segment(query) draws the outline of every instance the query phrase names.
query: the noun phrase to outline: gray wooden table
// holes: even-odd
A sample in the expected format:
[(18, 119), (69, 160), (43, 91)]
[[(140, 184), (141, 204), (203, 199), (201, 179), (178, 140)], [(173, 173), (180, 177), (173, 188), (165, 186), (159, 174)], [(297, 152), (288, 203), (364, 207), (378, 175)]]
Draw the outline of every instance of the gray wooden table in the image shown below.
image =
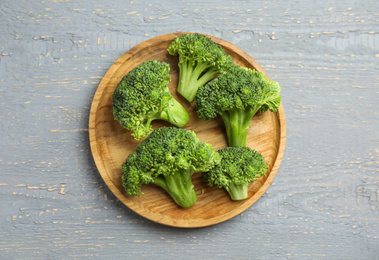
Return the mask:
[[(379, 51), (378, 0), (318, 1), (189, 1), (159, 1), (23, 0), (0, 0), (0, 246), (0, 259), (115, 259), (119, 258), (220, 259), (379, 259), (379, 131), (378, 106), (379, 100), (378, 71)], [(274, 182), (260, 199), (244, 213), (218, 225), (196, 229), (177, 229), (153, 223), (134, 213), (117, 200), (103, 182), (93, 161), (88, 138), (88, 123), (91, 101), (101, 78), (117, 58), (136, 44), (156, 36), (177, 31), (199, 32), (217, 36), (243, 49), (261, 64), (271, 78), (280, 83), (287, 124), (287, 141), (284, 159)]]

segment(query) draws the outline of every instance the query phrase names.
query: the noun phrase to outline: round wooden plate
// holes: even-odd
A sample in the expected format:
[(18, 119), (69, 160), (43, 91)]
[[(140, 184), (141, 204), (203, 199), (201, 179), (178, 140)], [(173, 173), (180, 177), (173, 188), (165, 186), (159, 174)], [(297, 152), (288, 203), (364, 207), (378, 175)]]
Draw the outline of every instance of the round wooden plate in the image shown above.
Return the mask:
[[(146, 194), (136, 197), (127, 195), (122, 185), (121, 178), (121, 165), (140, 142), (133, 139), (129, 130), (122, 128), (118, 122), (114, 120), (111, 110), (113, 92), (122, 77), (135, 67), (148, 60), (153, 59), (169, 63), (171, 67), (171, 80), (169, 87), (172, 94), (187, 110), (190, 115), (190, 120), (184, 128), (195, 131), (201, 142), (211, 143), (216, 151), (227, 146), (227, 142), (223, 123), (220, 118), (209, 121), (204, 121), (197, 116), (194, 103), (190, 104), (176, 92), (178, 77), (177, 57), (168, 54), (167, 49), (174, 38), (184, 33), (173, 33), (156, 37), (141, 43), (129, 50), (112, 65), (101, 81), (94, 96), (90, 112), (89, 127), (90, 144), (95, 163), (104, 181), (119, 200), (135, 212), (148, 219), (166, 225), (187, 228), (203, 227), (219, 223), (229, 219), (241, 213), (257, 201), (271, 184), (279, 168), (283, 156), (286, 137), (286, 125), (282, 103), (277, 113), (268, 111), (260, 115), (256, 115), (251, 122), (248, 135), (247, 146), (260, 152), (264, 157), (269, 167), (267, 175), (250, 184), (248, 198), (243, 201), (232, 201), (224, 190), (207, 186), (201, 177), (201, 173), (194, 173), (193, 178), (195, 190), (198, 195), (198, 200), (194, 206), (184, 209), (176, 205), (164, 190), (154, 185), (142, 185), (142, 191)], [(246, 53), (237, 47), (219, 38), (207, 35), (215, 42), (223, 47), (227, 54), (231, 55), (236, 64), (258, 70), (267, 75), (258, 63)], [(153, 129), (171, 124), (161, 121), (153, 121)]]

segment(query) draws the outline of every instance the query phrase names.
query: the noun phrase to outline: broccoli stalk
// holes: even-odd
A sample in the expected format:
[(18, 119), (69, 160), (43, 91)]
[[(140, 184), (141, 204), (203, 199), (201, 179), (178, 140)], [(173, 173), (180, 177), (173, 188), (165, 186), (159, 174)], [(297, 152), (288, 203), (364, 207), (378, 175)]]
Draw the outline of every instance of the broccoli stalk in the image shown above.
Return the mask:
[(208, 171), (202, 174), (204, 179), (210, 187), (211, 186), (215, 185), (219, 188), (223, 188), (229, 193), (231, 200), (245, 200), (248, 196), (248, 188), (250, 183), (265, 175), (268, 168), (263, 156), (258, 152), (247, 147), (227, 147), (218, 151), (221, 159), (220, 163)]
[(163, 120), (169, 122), (174, 125), (179, 127), (183, 127), (188, 121), (189, 117), (188, 113), (184, 108), (177, 100), (173, 99), (172, 99), (168, 106), (164, 109), (161, 111), (156, 112), (156, 111), (150, 112), (152, 113), (147, 113), (142, 121), (145, 121), (145, 127), (148, 128), (153, 120)]
[(180, 60), (178, 64), (179, 68), (179, 80), (178, 84), (177, 91), (190, 102), (192, 102), (196, 95), (198, 88), (202, 86), (215, 77), (219, 73), (219, 69), (218, 69), (210, 64), (198, 62), (194, 65), (189, 60), (178, 59)]
[(260, 72), (235, 65), (227, 72), (208, 83), (197, 92), (196, 99), (196, 106), (198, 115), (206, 120), (210, 120), (219, 114), (224, 123), (229, 146), (246, 146), (248, 130), (250, 122), (254, 115), (258, 113), (262, 113), (269, 110), (275, 113), (280, 105), (281, 98), (280, 95), (280, 87), (278, 83), (269, 80)]
[(230, 183), (228, 186), (224, 187), (230, 196), (231, 199), (234, 200), (243, 200), (247, 198), (248, 196), (248, 189), (249, 185), (246, 183), (240, 184)]
[(194, 189), (194, 185), (192, 184), (192, 180), (193, 170), (187, 170), (189, 169), (178, 172), (165, 175), (160, 175), (152, 180), (152, 183), (157, 185), (164, 189), (173, 199), (177, 204), (184, 208), (187, 208), (193, 205), (197, 200), (197, 196)]
[(179, 55), (179, 60), (178, 64), (179, 70), (179, 80), (177, 90), (180, 94), (190, 102), (194, 100), (198, 88), (202, 86), (212, 79), (218, 74), (228, 69), (233, 63), (231, 56), (227, 55), (220, 45), (213, 42), (209, 37), (197, 33), (193, 34), (185, 34), (178, 37), (172, 42), (167, 51), (172, 55)]
[(246, 146), (247, 136), (250, 122), (257, 110), (247, 109), (247, 111), (240, 109), (232, 109), (227, 111), (221, 111), (220, 114), (223, 120), (225, 127), (229, 146)]
[(142, 194), (141, 188), (142, 184), (154, 184), (164, 189), (180, 207), (187, 208), (193, 205), (198, 200), (191, 179), (194, 172), (207, 171), (220, 162), (220, 157), (213, 149), (210, 144), (200, 142), (194, 132), (189, 130), (172, 127), (162, 127), (155, 130), (144, 140), (136, 147), (136, 151), (130, 154), (122, 166), (122, 181), (127, 194), (134, 196)]
[(184, 108), (171, 94), (168, 87), (171, 78), (169, 73), (170, 67), (168, 63), (151, 60), (145, 62), (133, 69), (126, 75), (122, 79), (115, 89), (113, 96), (113, 101), (112, 110), (114, 118), (125, 128), (131, 130), (133, 136), (137, 140), (147, 136), (152, 130), (151, 124), (153, 120), (165, 120), (178, 127), (183, 127), (189, 120), (189, 114)]

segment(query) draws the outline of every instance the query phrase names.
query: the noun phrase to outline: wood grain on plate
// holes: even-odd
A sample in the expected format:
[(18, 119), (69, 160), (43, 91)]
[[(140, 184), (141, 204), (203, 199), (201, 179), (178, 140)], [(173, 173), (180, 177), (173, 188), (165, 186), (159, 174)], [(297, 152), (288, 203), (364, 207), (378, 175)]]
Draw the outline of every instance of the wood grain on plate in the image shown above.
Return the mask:
[[(208, 187), (203, 181), (200, 173), (195, 173), (193, 177), (196, 192), (199, 198), (195, 205), (187, 209), (177, 206), (164, 190), (154, 185), (143, 185), (142, 190), (145, 195), (137, 197), (127, 195), (122, 185), (121, 178), (121, 165), (132, 151), (133, 152), (140, 141), (134, 140), (129, 131), (121, 127), (119, 123), (114, 120), (111, 110), (113, 92), (122, 77), (144, 61), (152, 59), (169, 63), (171, 67), (171, 80), (169, 87), (172, 94), (187, 110), (190, 115), (190, 120), (184, 128), (195, 131), (201, 141), (211, 143), (216, 151), (227, 146), (223, 123), (220, 118), (209, 121), (204, 121), (197, 117), (194, 101), (191, 105), (176, 92), (178, 77), (177, 57), (168, 54), (167, 49), (173, 39), (183, 33), (173, 33), (156, 37), (139, 44), (122, 55), (110, 68), (101, 81), (93, 99), (89, 122), (89, 134), (92, 153), (98, 169), (104, 181), (119, 200), (135, 212), (148, 219), (165, 225), (188, 228), (209, 226), (229, 219), (241, 213), (257, 201), (271, 184), (279, 168), (283, 156), (286, 136), (286, 128), (284, 112), (282, 103), (277, 113), (267, 112), (255, 116), (251, 122), (248, 135), (247, 146), (258, 151), (264, 156), (269, 167), (267, 175), (250, 184), (248, 198), (243, 201), (232, 201), (224, 190), (213, 187)], [(219, 44), (225, 49), (226, 53), (232, 56), (235, 63), (239, 65), (255, 69), (262, 72), (268, 77), (259, 64), (245, 52), (233, 45), (219, 38), (210, 36), (214, 42)], [(153, 129), (171, 124), (161, 121), (153, 121)]]

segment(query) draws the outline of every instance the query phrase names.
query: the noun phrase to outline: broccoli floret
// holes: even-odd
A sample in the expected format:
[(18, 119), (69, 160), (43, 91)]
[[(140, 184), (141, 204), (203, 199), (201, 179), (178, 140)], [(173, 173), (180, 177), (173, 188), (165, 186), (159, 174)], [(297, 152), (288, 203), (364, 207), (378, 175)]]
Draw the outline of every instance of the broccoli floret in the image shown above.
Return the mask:
[(176, 37), (168, 49), (169, 54), (179, 56), (179, 60), (178, 64), (179, 68), (179, 80), (177, 90), (180, 94), (190, 102), (194, 100), (198, 88), (202, 86), (212, 79), (218, 74), (226, 70), (234, 64), (230, 55), (226, 55), (225, 51), (221, 47), (221, 46), (213, 42), (209, 37), (197, 33), (193, 34), (186, 34)]
[(142, 184), (155, 184), (163, 188), (173, 199), (179, 206), (186, 208), (190, 207), (198, 200), (191, 180), (193, 173), (198, 172), (207, 171), (220, 162), (220, 157), (210, 144), (200, 142), (198, 138), (193, 131), (172, 127), (160, 127), (152, 132), (150, 135), (137, 146), (135, 152), (131, 153), (122, 165), (122, 182), (125, 189), (129, 195), (136, 196), (143, 194), (141, 190)]
[(199, 89), (196, 96), (196, 104), (198, 116), (205, 120), (209, 120), (216, 117), (218, 113), (222, 118), (225, 126), (229, 146), (246, 146), (247, 136), (250, 121), (257, 112), (263, 113), (268, 110), (276, 112), (281, 103), (280, 91), (280, 87), (278, 83), (267, 79), (261, 72), (235, 65), (229, 70)]
[(171, 79), (169, 73), (170, 67), (168, 63), (151, 60), (145, 62), (131, 70), (128, 74), (124, 76), (116, 88), (113, 95), (113, 106), (112, 110), (114, 118), (125, 128), (131, 130), (134, 137), (137, 140), (147, 136), (152, 130), (151, 122), (154, 120), (165, 120), (178, 127), (182, 127), (189, 121), (189, 114), (178, 101), (174, 99), (169, 90), (168, 85)]
[(209, 186), (215, 185), (219, 188), (224, 188), (229, 194), (232, 200), (245, 200), (248, 196), (248, 184), (265, 175), (268, 168), (262, 155), (256, 151), (246, 147), (227, 147), (218, 151), (221, 158), (221, 162), (209, 171), (202, 173), (202, 176)]

